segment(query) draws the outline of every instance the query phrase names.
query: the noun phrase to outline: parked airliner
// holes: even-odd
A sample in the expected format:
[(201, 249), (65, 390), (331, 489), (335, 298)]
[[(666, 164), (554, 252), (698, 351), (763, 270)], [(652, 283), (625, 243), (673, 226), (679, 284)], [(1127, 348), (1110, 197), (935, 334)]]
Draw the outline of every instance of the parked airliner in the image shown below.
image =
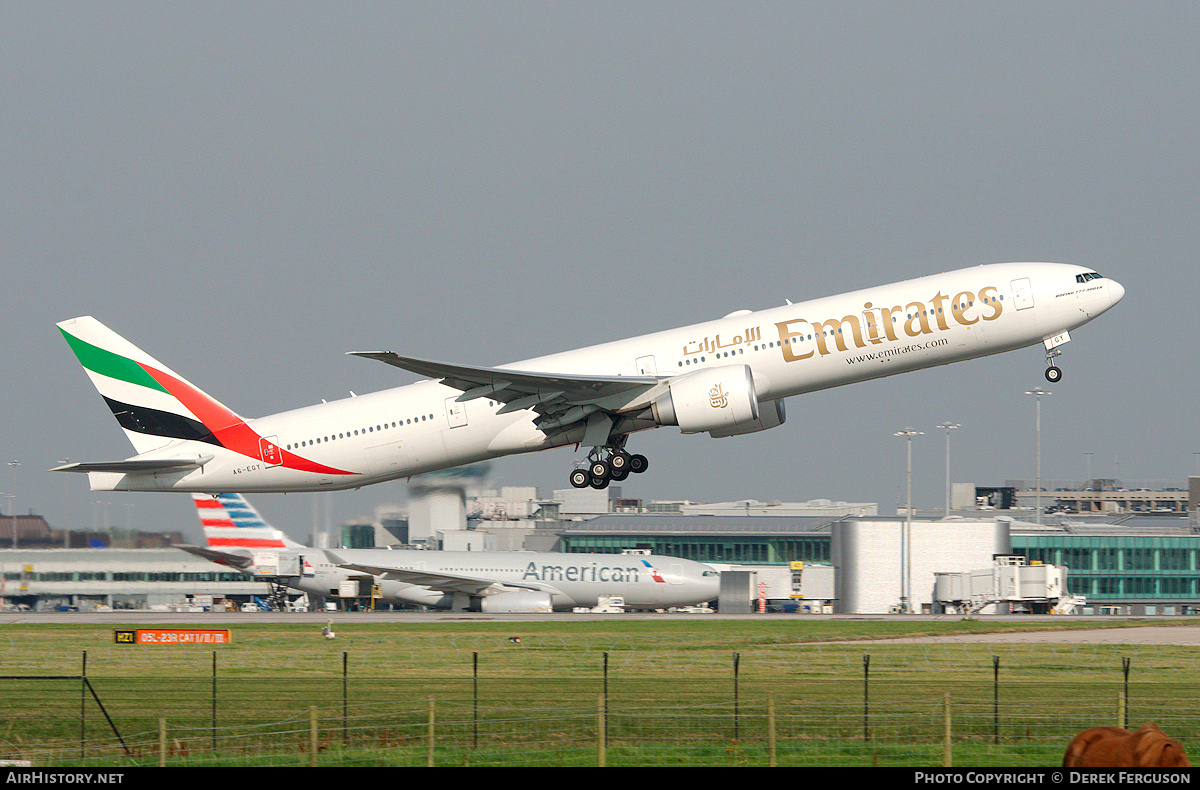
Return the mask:
[(377, 586), (379, 602), (423, 605), (431, 608), (491, 612), (543, 612), (590, 608), (615, 599), (626, 608), (655, 609), (689, 606), (717, 599), (719, 591), (719, 572), (706, 565), (683, 559), (641, 554), (586, 554), (530, 552), (453, 552), (416, 550), (350, 549), (325, 550), (305, 547), (269, 525), (240, 494), (193, 495), (208, 547), (179, 546), (190, 553), (241, 571), (257, 579), (322, 597), (339, 598), (344, 581), (366, 581), (364, 595)]
[(350, 352), (429, 377), (414, 384), (253, 419), (242, 418), (91, 317), (74, 318), (57, 325), (138, 452), (124, 461), (68, 464), (56, 470), (88, 473), (92, 490), (182, 491), (207, 493), (316, 491), (353, 488), (518, 453), (572, 445), (589, 448), (587, 464), (571, 471), (572, 485), (602, 487), (648, 467), (646, 457), (625, 450), (630, 434), (663, 425), (719, 438), (771, 429), (785, 423), (785, 397), (1042, 344), (1046, 350), (1046, 379), (1058, 382), (1062, 372), (1054, 363), (1074, 330), (1113, 307), (1125, 295), (1122, 285), (1084, 267), (1046, 262), (985, 265), (759, 311), (738, 311), (718, 320), (490, 368), (432, 362), (387, 352)]

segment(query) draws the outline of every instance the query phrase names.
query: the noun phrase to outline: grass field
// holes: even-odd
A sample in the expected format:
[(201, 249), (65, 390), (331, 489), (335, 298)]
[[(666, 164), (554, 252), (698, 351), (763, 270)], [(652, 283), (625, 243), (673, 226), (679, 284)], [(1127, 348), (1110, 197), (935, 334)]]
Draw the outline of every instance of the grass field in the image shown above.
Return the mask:
[(1092, 644), (894, 644), (892, 638), (1045, 630), (1048, 625), (972, 620), (809, 620), (635, 619), (400, 623), (357, 620), (335, 622), (336, 639), (325, 639), (315, 623), (241, 623), (233, 616), (231, 644), (215, 646), (116, 645), (111, 624), (0, 625), (0, 757), (48, 765), (146, 765), (164, 759), (170, 765), (630, 765), (940, 765), (949, 758), (956, 765), (1007, 766), (1055, 764), (1071, 734), (1091, 725), (1154, 720), (1186, 745), (1200, 742), (1195, 691), (1200, 675), (1195, 648), (1171, 644), (1169, 623), (1158, 645), (1121, 644), (1121, 628), (1147, 621), (1062, 621), (1051, 628), (1104, 627), (1112, 631)]

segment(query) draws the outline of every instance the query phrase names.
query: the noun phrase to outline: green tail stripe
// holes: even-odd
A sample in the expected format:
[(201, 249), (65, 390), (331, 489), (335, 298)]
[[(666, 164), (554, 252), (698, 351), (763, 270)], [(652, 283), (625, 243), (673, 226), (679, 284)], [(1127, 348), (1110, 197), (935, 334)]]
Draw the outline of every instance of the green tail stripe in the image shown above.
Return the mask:
[(80, 362), (85, 368), (99, 374), (133, 384), (167, 392), (164, 388), (135, 361), (90, 344), (75, 337), (60, 328), (63, 335)]

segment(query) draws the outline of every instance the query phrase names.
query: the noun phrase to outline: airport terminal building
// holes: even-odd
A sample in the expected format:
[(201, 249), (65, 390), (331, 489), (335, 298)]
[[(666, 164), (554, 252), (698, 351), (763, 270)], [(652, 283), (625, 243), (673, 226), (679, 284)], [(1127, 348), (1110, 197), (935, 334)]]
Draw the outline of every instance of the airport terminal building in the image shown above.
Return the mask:
[[(910, 527), (905, 517), (878, 516), (872, 503), (807, 502), (643, 503), (620, 498), (620, 492), (560, 492), (542, 501), (533, 491), (526, 506), (513, 500), (462, 511), (461, 524), (447, 524), (427, 547), (550, 550), (580, 553), (645, 552), (688, 559), (773, 580), (769, 610), (794, 610), (798, 563), (809, 569), (831, 568), (836, 579), (821, 611), (888, 612), (903, 598), (917, 611), (939, 611), (929, 579), (939, 572), (977, 572), (995, 556), (1015, 557), (1020, 563), (1065, 568), (1068, 592), (1085, 600), (1074, 614), (1200, 615), (1200, 477), (1193, 477), (1185, 491), (1106, 491), (1108, 504), (1080, 510), (1068, 506), (1075, 491), (1047, 492), (1043, 511), (1040, 518), (1023, 506), (1030, 493), (1019, 486), (971, 489), (979, 494), (973, 509), (915, 514)], [(193, 608), (198, 605), (239, 607), (269, 595), (265, 584), (172, 548), (56, 548), (65, 542), (52, 534), (43, 549), (0, 549), (0, 600), (32, 608)], [(0, 515), (0, 546), (12, 542), (5, 526), (18, 521)], [(362, 540), (363, 525), (347, 525), (344, 530)], [(377, 530), (377, 545), (396, 542)], [(792, 595), (785, 587), (791, 569)], [(897, 579), (908, 575), (908, 589)], [(908, 543), (894, 543), (908, 533)]]

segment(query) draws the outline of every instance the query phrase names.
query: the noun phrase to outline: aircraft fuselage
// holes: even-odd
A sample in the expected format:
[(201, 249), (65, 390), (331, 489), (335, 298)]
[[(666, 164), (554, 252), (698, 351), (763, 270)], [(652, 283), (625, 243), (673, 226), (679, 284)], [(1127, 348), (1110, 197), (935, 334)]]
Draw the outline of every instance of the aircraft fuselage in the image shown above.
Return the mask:
[[(1124, 295), (1121, 285), (1074, 265), (1021, 263), (985, 265), (754, 312), (744, 311), (714, 321), (517, 362), (499, 369), (565, 375), (658, 376), (664, 393), (691, 373), (744, 365), (758, 403), (765, 408), (788, 397), (933, 366), (953, 363), (1053, 341), (1111, 308)], [(584, 421), (543, 431), (533, 410), (508, 410), (503, 403), (483, 397), (462, 401), (462, 391), (431, 380), (244, 421), (251, 434), (236, 450), (206, 442), (182, 440), (137, 456), (138, 460), (190, 456), (207, 458), (200, 467), (141, 474), (90, 470), (92, 489), (210, 492), (318, 491), (354, 488), (503, 456), (582, 442), (587, 431)], [(649, 409), (644, 402), (616, 405), (614, 435), (675, 423), (658, 401)]]

